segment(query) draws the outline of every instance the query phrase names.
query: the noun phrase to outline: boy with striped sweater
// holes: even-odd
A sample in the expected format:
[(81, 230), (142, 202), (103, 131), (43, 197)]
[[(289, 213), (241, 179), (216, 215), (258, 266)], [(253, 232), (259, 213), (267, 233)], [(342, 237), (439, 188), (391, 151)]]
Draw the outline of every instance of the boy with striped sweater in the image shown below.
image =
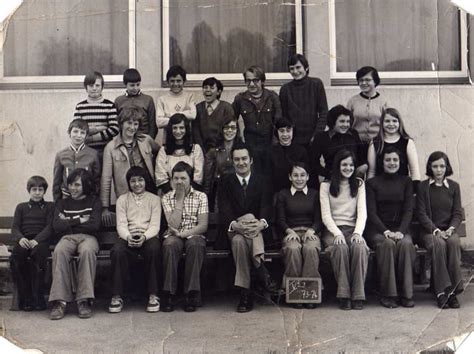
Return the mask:
[(94, 72), (86, 75), (84, 81), (84, 87), (88, 95), (87, 99), (82, 101), (77, 104), (75, 109), (74, 118), (81, 118), (88, 122), (89, 128), (89, 134), (86, 140), (87, 145), (97, 150), (101, 156), (105, 146), (112, 138), (118, 134), (119, 130), (117, 119), (117, 111), (114, 103), (107, 99), (103, 98), (102, 93), (104, 85), (104, 80), (102, 74), (98, 72)]

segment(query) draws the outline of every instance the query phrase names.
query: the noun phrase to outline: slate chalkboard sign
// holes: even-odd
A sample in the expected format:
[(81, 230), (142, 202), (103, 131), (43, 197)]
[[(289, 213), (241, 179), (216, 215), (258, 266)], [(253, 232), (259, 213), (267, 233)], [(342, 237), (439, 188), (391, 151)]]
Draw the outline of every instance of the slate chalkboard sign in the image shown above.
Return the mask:
[(286, 303), (321, 303), (321, 279), (317, 278), (291, 277), (286, 277)]

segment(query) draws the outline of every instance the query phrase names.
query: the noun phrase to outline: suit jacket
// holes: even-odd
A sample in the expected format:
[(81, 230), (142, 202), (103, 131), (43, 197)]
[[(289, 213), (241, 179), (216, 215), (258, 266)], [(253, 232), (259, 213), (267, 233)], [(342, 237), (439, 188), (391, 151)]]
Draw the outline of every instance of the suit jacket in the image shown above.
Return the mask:
[(269, 224), (272, 217), (272, 199), (271, 184), (264, 178), (253, 172), (252, 171), (245, 193), (236, 174), (227, 175), (222, 181), (219, 190), (218, 202), (219, 212), (219, 222), (223, 229), (219, 236), (220, 240), (216, 240), (216, 247), (225, 245), (227, 240), (226, 233), (232, 221), (248, 213), (252, 213), (257, 219), (265, 219)]

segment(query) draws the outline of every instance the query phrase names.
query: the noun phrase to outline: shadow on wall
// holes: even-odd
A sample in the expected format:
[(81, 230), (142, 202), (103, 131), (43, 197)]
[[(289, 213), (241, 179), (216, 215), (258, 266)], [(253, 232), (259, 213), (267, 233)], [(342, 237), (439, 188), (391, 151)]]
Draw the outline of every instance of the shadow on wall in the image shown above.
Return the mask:
[(289, 55), (296, 52), (295, 35), (294, 31), (283, 31), (273, 38), (273, 42), (269, 45), (262, 33), (253, 33), (241, 28), (233, 28), (224, 38), (215, 35), (212, 29), (206, 22), (202, 21), (194, 27), (191, 42), (187, 45), (184, 56), (177, 38), (170, 37), (171, 63), (183, 65), (189, 73), (239, 73), (248, 66), (257, 64), (263, 67), (266, 71), (273, 72), (286, 71), (286, 65)]

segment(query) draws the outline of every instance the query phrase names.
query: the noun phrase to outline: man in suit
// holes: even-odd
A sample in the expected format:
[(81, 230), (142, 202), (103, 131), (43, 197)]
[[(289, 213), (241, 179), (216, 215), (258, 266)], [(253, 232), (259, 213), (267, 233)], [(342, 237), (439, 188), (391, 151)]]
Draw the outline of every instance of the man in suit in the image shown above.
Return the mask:
[(272, 211), (272, 198), (270, 184), (265, 181), (263, 177), (251, 171), (253, 160), (251, 152), (245, 144), (235, 144), (231, 154), (236, 173), (228, 176), (223, 180), (219, 195), (220, 222), (226, 228), (230, 242), (236, 269), (234, 285), (241, 289), (241, 294), (237, 312), (247, 312), (252, 310), (253, 304), (251, 293), (251, 274), (252, 264), (255, 269), (257, 276), (266, 291), (275, 292), (277, 287), (271, 278), (263, 263), (264, 250), (263, 233), (268, 227), (267, 220), (270, 220)]

